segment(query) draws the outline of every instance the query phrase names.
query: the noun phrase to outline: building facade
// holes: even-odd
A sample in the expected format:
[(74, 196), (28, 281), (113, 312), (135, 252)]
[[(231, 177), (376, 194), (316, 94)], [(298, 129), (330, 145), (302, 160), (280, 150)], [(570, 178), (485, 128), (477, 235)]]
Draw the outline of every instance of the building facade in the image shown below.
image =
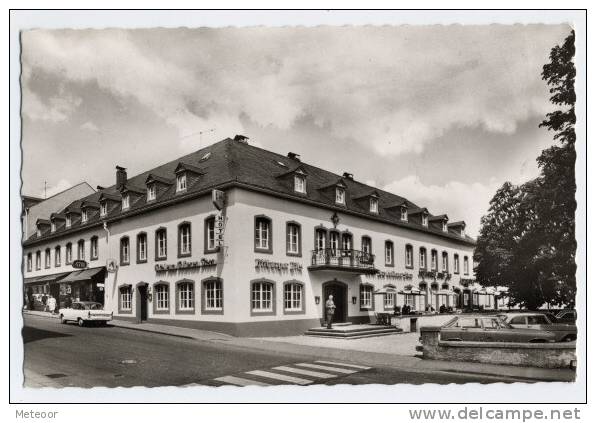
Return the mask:
[[(46, 227), (46, 221), (38, 221), (38, 232), (24, 242), (26, 287), (42, 277), (51, 278), (47, 285), (87, 284), (91, 291), (103, 288), (105, 306), (117, 318), (209, 329), (242, 336), (296, 334), (322, 323), (325, 300), (332, 294), (336, 305), (335, 322), (374, 322), (375, 313), (407, 310), (424, 312), (496, 307), (494, 292), (479, 287), (474, 280), (472, 257), (475, 241), (465, 234), (465, 222), (449, 222), (447, 215), (435, 215), (404, 198), (362, 184), (346, 171), (342, 177), (302, 162), (297, 154), (280, 155), (248, 145), (244, 136), (223, 141), (129, 179), (124, 168), (117, 167), (115, 184), (71, 204), (62, 216), (49, 216), (50, 224), (71, 215), (70, 227)], [(97, 267), (86, 261), (83, 269), (48, 268), (29, 270), (28, 262), (49, 249), (51, 253), (59, 245), (79, 245), (80, 240), (97, 239)]]

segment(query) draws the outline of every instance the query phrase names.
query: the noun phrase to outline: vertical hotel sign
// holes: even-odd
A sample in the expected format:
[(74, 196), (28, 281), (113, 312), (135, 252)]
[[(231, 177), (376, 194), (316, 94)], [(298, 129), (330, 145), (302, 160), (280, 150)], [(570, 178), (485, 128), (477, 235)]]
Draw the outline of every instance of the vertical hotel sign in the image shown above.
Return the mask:
[(219, 212), (215, 217), (215, 226), (214, 230), (215, 232), (215, 245), (218, 247), (222, 247), (224, 244), (225, 218), (222, 211), (225, 206), (225, 201), (226, 199), (224, 191), (214, 189), (212, 192), (212, 202)]

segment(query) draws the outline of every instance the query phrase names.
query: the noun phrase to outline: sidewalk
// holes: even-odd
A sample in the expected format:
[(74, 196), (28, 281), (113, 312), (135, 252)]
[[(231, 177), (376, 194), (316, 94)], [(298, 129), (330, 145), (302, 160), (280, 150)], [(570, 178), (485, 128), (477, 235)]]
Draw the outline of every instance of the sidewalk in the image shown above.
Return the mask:
[[(481, 363), (427, 360), (419, 358), (414, 350), (419, 334), (406, 333), (374, 338), (368, 338), (349, 340), (297, 336), (270, 338), (240, 338), (225, 334), (203, 330), (151, 323), (137, 323), (115, 319), (109, 323), (115, 326), (129, 329), (210, 342), (221, 343), (243, 348), (248, 348), (299, 356), (325, 358), (357, 363), (364, 363), (372, 366), (396, 368), (412, 372), (429, 373), (442, 372), (481, 375), (491, 378), (507, 378), (513, 381), (537, 382), (542, 381), (563, 381), (570, 382), (575, 380), (575, 371), (568, 369), (546, 369), (540, 368), (485, 364)], [(46, 312), (33, 312), (24, 310), (25, 314), (30, 314), (47, 317), (55, 317)]]

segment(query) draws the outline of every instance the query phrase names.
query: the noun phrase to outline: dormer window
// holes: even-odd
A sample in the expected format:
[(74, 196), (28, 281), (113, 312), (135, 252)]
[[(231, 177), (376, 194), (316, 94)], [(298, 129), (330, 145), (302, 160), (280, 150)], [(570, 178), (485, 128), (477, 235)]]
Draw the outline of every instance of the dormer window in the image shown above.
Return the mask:
[(294, 174), (294, 191), (298, 193), (305, 194), (306, 192), (306, 179), (304, 175), (300, 174), (296, 174), (295, 176)]
[(149, 185), (147, 189), (147, 201), (152, 201), (156, 199), (156, 186), (153, 182), (153, 184)]
[(428, 216), (427, 214), (423, 214), (422, 217), (422, 225), (426, 227), (428, 226)]
[(177, 187), (176, 191), (178, 192), (185, 191), (187, 187), (187, 181), (186, 174), (184, 173), (180, 174), (179, 174), (176, 179), (177, 183)]
[(86, 223), (88, 220), (88, 214), (87, 209), (83, 209), (81, 219), (82, 223)]
[(101, 203), (100, 208), (100, 216), (103, 217), (107, 216), (108, 208), (107, 201), (105, 201)]
[(72, 224), (72, 219), (70, 214), (66, 216), (66, 220), (65, 224), (66, 228), (70, 228)]
[(56, 224), (53, 220), (51, 223), (51, 232), (55, 232), (56, 230)]
[(460, 233), (460, 234), (462, 238), (465, 237), (465, 230), (462, 226)]
[(447, 225), (447, 221), (443, 221), (442, 224), (442, 228), (443, 232), (447, 232), (448, 228)]
[(370, 197), (369, 209), (371, 213), (378, 213), (378, 199), (374, 197), (372, 197), (371, 199)]
[(408, 216), (407, 209), (406, 207), (401, 207), (400, 212), (400, 218), (402, 221), (406, 221), (408, 220)]
[(130, 196), (127, 194), (123, 196), (122, 201), (122, 209), (124, 210), (129, 208), (130, 206)]
[(336, 187), (336, 201), (335, 199), (336, 204), (346, 205), (345, 204), (345, 189), (342, 187)]
[(39, 229), (37, 229), (36, 234), (37, 237), (41, 237), (41, 230)]

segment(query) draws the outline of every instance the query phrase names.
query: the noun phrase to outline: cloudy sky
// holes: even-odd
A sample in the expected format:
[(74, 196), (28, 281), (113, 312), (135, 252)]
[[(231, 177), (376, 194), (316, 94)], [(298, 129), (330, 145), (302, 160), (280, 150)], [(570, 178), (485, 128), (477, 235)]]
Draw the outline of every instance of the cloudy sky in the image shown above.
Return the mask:
[(475, 235), (495, 189), (507, 180), (519, 183), (538, 175), (535, 159), (541, 150), (553, 143), (552, 135), (537, 126), (551, 107), (540, 73), (552, 47), (562, 42), (571, 29), (563, 25), (436, 26), (335, 27), (108, 30), (35, 30), (22, 33), (23, 194), (44, 196), (44, 180), (50, 195), (84, 180), (93, 186), (114, 184), (114, 165), (128, 167), (130, 176), (235, 134), (248, 135), (252, 144), (284, 154), (291, 150), (300, 154), (303, 160), (335, 172), (351, 171), (357, 179), (404, 196), (438, 214), (447, 213), (451, 220), (466, 220), (470, 234)]

